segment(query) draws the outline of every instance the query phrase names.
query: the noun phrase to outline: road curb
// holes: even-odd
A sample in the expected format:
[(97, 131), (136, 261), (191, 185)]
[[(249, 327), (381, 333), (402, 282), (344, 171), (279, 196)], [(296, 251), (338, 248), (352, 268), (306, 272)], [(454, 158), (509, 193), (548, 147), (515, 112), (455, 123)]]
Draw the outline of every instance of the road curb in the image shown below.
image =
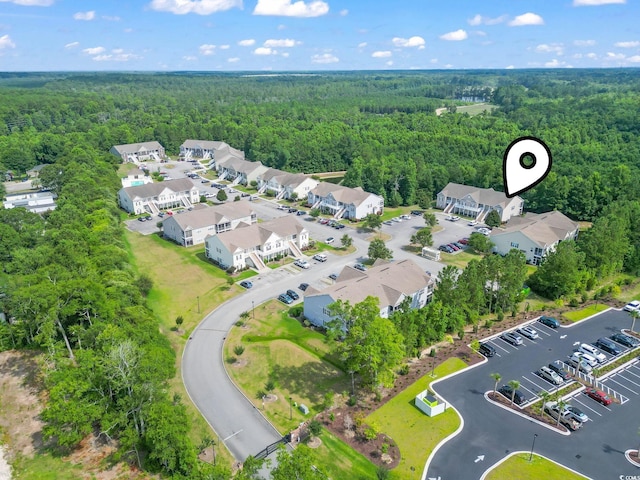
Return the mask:
[[(500, 465), (506, 461), (511, 457), (520, 454), (531, 454), (527, 451), (516, 451), (510, 453), (501, 459), (497, 462), (487, 468), (479, 480), (485, 480), (487, 476), (492, 470)], [(540, 454), (534, 453), (534, 455), (542, 458), (563, 468), (584, 478), (590, 480), (594, 480), (590, 477), (588, 477), (583, 474), (549, 458), (545, 456)]]

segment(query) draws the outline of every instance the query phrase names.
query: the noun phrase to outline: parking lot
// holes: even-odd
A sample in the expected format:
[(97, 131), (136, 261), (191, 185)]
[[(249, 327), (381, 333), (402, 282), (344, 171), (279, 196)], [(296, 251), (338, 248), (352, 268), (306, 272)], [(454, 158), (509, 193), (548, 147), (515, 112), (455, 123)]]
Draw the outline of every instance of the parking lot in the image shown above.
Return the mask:
[[(568, 382), (556, 386), (540, 377), (537, 372), (544, 365), (568, 361), (569, 357), (582, 343), (591, 344), (601, 337), (607, 337), (630, 326), (630, 316), (624, 311), (610, 310), (570, 326), (553, 329), (532, 320), (531, 324), (540, 335), (535, 341), (524, 337), (521, 345), (512, 345), (496, 335), (484, 340), (496, 349), (496, 354), (485, 363), (434, 386), (437, 393), (450, 402), (464, 418), (465, 426), (460, 434), (442, 447), (434, 457), (428, 471), (428, 477), (479, 479), (484, 470), (472, 461), (482, 454), (488, 464), (498, 461), (507, 453), (520, 450), (529, 451), (533, 434), (537, 435), (536, 451), (593, 479), (617, 479), (621, 475), (637, 474), (637, 468), (625, 461), (624, 452), (628, 449), (637, 448), (637, 414), (640, 403), (640, 363), (637, 359), (625, 367), (604, 376), (596, 386), (614, 400), (610, 405), (604, 405), (587, 396), (581, 389), (566, 397), (566, 401), (583, 411), (589, 418), (582, 428), (568, 435), (561, 435), (531, 421), (529, 417), (516, 415), (486, 401), (484, 393), (493, 389), (492, 373), (498, 373), (502, 376), (499, 386), (516, 379), (528, 405), (537, 400), (542, 390), (553, 393)], [(605, 365), (617, 357), (606, 353)], [(620, 345), (621, 355), (629, 352), (629, 348)]]

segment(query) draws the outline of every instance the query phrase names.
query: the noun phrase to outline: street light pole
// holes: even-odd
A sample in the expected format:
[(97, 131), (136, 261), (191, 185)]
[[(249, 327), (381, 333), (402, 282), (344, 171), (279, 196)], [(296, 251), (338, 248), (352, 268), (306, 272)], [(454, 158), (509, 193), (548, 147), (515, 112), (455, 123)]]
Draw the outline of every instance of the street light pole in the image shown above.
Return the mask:
[(290, 395), (289, 399), (290, 407), (290, 420), (292, 420), (292, 398)]
[(535, 441), (538, 435), (536, 434), (534, 434), (531, 450), (529, 461), (530, 463), (532, 460), (533, 452), (535, 444)]

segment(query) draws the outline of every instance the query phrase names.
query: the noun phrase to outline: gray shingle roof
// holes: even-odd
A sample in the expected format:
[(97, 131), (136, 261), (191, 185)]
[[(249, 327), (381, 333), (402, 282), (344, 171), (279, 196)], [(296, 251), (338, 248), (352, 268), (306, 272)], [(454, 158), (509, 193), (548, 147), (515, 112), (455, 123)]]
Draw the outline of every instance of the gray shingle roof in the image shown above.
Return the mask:
[(165, 180), (167, 181), (150, 183), (143, 185), (127, 187), (122, 190), (132, 199), (139, 198), (148, 198), (157, 196), (166, 189), (168, 189), (174, 192), (182, 192), (189, 191), (197, 187), (188, 179), (184, 178), (183, 179)]
[(151, 141), (149, 142), (145, 142), (129, 144), (117, 145), (113, 147), (121, 154), (133, 154), (137, 153), (141, 151), (162, 150), (163, 148), (159, 142), (155, 141)]
[(518, 197), (508, 198), (505, 193), (497, 191), (492, 188), (486, 189), (449, 182), (443, 189), (441, 193), (447, 197), (462, 199), (468, 195), (472, 197), (476, 203), (491, 206), (502, 206), (503, 208), (515, 199), (521, 199)]
[(568, 235), (574, 232), (579, 228), (578, 224), (570, 219), (560, 212), (556, 211), (553, 211), (540, 214), (530, 213), (519, 217), (512, 217), (505, 228), (493, 230), (491, 236), (498, 236), (515, 232), (520, 232), (536, 243), (542, 248), (566, 239)]
[(321, 182), (310, 192), (319, 197), (327, 197), (330, 193), (334, 199), (344, 204), (350, 204), (359, 205), (368, 199), (372, 193), (366, 192), (360, 187), (352, 188), (334, 184), (327, 182)]
[(189, 229), (193, 230), (248, 217), (255, 213), (249, 201), (240, 201), (238, 202), (232, 202), (211, 207), (197, 208), (171, 217), (164, 220), (164, 222), (170, 221), (174, 221), (180, 226), (183, 231)]
[(269, 238), (274, 233), (280, 237), (287, 237), (296, 234), (298, 235), (306, 229), (292, 216), (284, 216), (265, 222), (243, 227), (230, 231), (217, 234), (218, 238), (225, 247), (232, 253), (240, 249), (244, 250), (264, 244)]

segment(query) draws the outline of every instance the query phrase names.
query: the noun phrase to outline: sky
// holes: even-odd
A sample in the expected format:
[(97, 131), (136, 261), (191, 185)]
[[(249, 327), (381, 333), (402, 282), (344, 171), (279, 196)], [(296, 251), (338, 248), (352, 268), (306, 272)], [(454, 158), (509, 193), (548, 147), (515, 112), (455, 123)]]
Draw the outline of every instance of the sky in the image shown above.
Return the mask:
[(564, 68), (640, 67), (640, 0), (239, 0), (0, 0), (0, 71), (289, 71), (358, 70)]

